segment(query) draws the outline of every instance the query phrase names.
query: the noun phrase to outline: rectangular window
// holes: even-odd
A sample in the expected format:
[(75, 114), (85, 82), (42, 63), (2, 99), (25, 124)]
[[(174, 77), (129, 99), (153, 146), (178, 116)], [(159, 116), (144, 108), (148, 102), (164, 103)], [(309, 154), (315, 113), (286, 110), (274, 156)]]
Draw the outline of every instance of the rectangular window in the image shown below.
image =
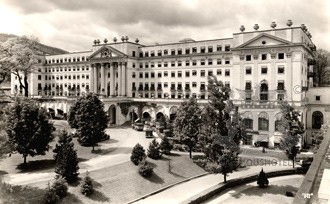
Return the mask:
[(212, 59), (208, 59), (208, 65), (212, 65), (213, 64), (213, 60)]
[(278, 59), (284, 59), (284, 53), (278, 53)]
[(221, 65), (222, 64), (222, 60), (221, 59), (217, 59), (217, 65)]
[(166, 48), (164, 51), (164, 55), (168, 55), (168, 50)]
[(182, 49), (180, 47), (178, 50), (178, 55), (182, 55)]
[(132, 63), (132, 67), (135, 68), (136, 67), (135, 63)]
[(213, 75), (213, 71), (211, 70), (208, 71), (208, 76), (212, 76)]
[(154, 62), (151, 62), (151, 68), (154, 68)]
[(145, 53), (145, 57), (149, 57), (149, 52), (147, 50)]
[(203, 58), (200, 63), (202, 64), (200, 65), (205, 65), (205, 60)]
[(132, 72), (132, 78), (135, 78), (136, 76), (135, 72)]
[(139, 57), (143, 57), (143, 52), (140, 52), (139, 55)]
[(278, 74), (284, 74), (284, 66), (278, 66)]
[(168, 86), (168, 82), (164, 82), (164, 88), (167, 88)]
[(181, 78), (182, 76), (182, 72), (180, 71), (178, 71), (178, 77)]
[(261, 60), (267, 60), (267, 54), (262, 54), (261, 56)]
[(203, 77), (205, 77), (205, 70), (201, 70), (200, 72), (200, 76)]
[(197, 83), (196, 82), (192, 82), (192, 87), (197, 87)]
[(164, 62), (164, 67), (168, 67), (168, 62)]
[(285, 89), (284, 85), (284, 81), (279, 81), (277, 85), (277, 90), (282, 91)]
[(151, 78), (154, 78), (155, 77), (155, 73), (153, 72), (151, 72)]
[(213, 46), (208, 46), (208, 52), (211, 53), (213, 52)]
[(250, 55), (246, 55), (246, 61), (251, 61), (252, 60), (252, 56)]
[(174, 67), (175, 65), (175, 61), (171, 61), (171, 67)]
[(230, 51), (230, 45), (225, 45), (225, 51)]
[(175, 55), (175, 49), (171, 49), (171, 55)]
[(190, 66), (190, 61), (188, 60), (186, 60), (186, 66)]
[(193, 70), (192, 73), (193, 76), (197, 76), (197, 71), (195, 70)]
[(200, 53), (205, 53), (205, 47), (204, 46), (200, 48)]
[(321, 97), (322, 96), (315, 96), (315, 100), (318, 101), (320, 101)]
[(185, 54), (190, 54), (190, 48), (186, 48), (185, 50)]
[(252, 68), (250, 67), (246, 67), (246, 71), (245, 69), (246, 75), (251, 75), (252, 73)]
[(230, 59), (226, 59), (225, 62), (225, 64), (230, 64)]
[(230, 71), (231, 70), (227, 69), (225, 71), (225, 76), (230, 76)]
[(139, 78), (143, 78), (143, 73), (141, 71), (139, 74)]
[(222, 46), (221, 45), (217, 45), (217, 52), (223, 51), (222, 50)]
[(164, 77), (167, 77), (168, 76), (168, 72), (166, 71), (164, 71)]
[(149, 68), (149, 63), (145, 63), (145, 68)]
[(132, 57), (135, 57), (135, 53), (137, 52), (133, 51), (132, 52)]
[(222, 75), (222, 70), (221, 69), (217, 69), (217, 75)]
[(171, 78), (175, 78), (175, 72), (173, 70), (171, 73)]
[(225, 83), (225, 87), (230, 88), (230, 82), (226, 81)]
[(143, 64), (141, 62), (139, 65), (140, 68), (143, 68)]
[(158, 67), (161, 67), (161, 62), (158, 62)]
[(193, 47), (192, 49), (192, 53), (197, 53), (197, 47)]
[(158, 78), (161, 78), (162, 76), (162, 72), (158, 72)]
[(251, 82), (249, 81), (250, 82), (246, 82), (245, 86), (245, 90), (250, 91), (252, 90)]
[(38, 75), (38, 80), (41, 80), (42, 78), (42, 76), (40, 75)]
[(182, 66), (182, 61), (178, 61), (178, 66)]
[(152, 49), (151, 53), (151, 57), (154, 57), (155, 55), (154, 51)]
[(196, 60), (193, 60), (192, 63), (193, 66), (196, 66), (197, 64)]
[(190, 71), (186, 71), (185, 73), (185, 77), (190, 77)]
[(86, 79), (89, 79), (89, 75), (86, 75)]
[(159, 50), (157, 51), (158, 55), (159, 56), (163, 55), (162, 54), (161, 50)]
[(267, 74), (268, 70), (267, 67), (262, 67), (261, 70), (261, 74)]

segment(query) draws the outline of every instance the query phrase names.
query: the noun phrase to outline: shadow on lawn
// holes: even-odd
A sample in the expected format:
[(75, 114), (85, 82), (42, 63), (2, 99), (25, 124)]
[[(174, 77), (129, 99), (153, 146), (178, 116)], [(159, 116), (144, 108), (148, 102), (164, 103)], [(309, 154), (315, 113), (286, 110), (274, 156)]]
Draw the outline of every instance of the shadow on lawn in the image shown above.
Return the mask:
[(89, 198), (95, 201), (105, 202), (109, 203), (110, 202), (110, 198), (109, 198), (103, 193), (97, 190), (94, 190), (93, 194), (89, 196)]
[(231, 193), (232, 197), (236, 198), (237, 199), (241, 198), (241, 196), (266, 196), (263, 194), (285, 195), (286, 195), (286, 192), (297, 192), (298, 189), (292, 186), (288, 185), (282, 186), (284, 185), (270, 185), (266, 188), (260, 188), (257, 186), (252, 186), (251, 184), (251, 187), (247, 189), (240, 192), (235, 192)]
[(78, 204), (84, 203), (77, 197), (77, 196), (69, 192), (68, 192), (66, 196), (65, 196), (61, 202), (62, 203)]
[(43, 159), (45, 160), (40, 160), (30, 161), (26, 164), (22, 163), (18, 165), (17, 165), (16, 169), (20, 170), (21, 172), (21, 173), (34, 171), (39, 170), (43, 170), (53, 168), (55, 167), (55, 163), (54, 159)]
[(120, 140), (112, 139), (111, 138), (109, 139), (101, 142), (98, 144), (107, 144), (118, 143), (119, 141)]
[(133, 150), (132, 149), (131, 147), (111, 147), (113, 148), (101, 149), (97, 149), (92, 152), (94, 154), (102, 155), (109, 154), (116, 154), (129, 153)]
[(163, 179), (156, 174), (154, 172), (153, 175), (149, 178), (147, 178), (150, 182), (159, 184), (163, 184), (164, 183), (164, 179)]

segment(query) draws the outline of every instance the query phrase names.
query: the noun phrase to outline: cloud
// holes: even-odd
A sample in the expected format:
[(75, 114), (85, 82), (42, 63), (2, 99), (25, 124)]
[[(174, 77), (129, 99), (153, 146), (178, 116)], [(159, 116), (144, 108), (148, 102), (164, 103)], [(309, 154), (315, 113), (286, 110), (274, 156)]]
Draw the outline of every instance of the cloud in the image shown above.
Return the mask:
[[(43, 43), (53, 45), (71, 51), (77, 51), (90, 49), (94, 39), (102, 39), (107, 38), (111, 41), (113, 37), (119, 38), (123, 35), (127, 35), (132, 39), (139, 38), (141, 43), (152, 44), (156, 42), (163, 43), (169, 43), (176, 42), (186, 37), (190, 37), (197, 40), (232, 37), (232, 33), (239, 32), (240, 25), (245, 25), (247, 31), (252, 31), (254, 24), (258, 23), (261, 29), (270, 29), (270, 23), (274, 21), (281, 27), (285, 27), (286, 21), (291, 18), (295, 26), (306, 24), (318, 46), (330, 50), (329, 27), (329, 1), (317, 0), (271, 0), (267, 1), (261, 0), (242, 0), (236, 1), (214, 0), (98, 0), (85, 0), (81, 1), (71, 0), (33, 0), (29, 1), (11, 0), (5, 0), (5, 5), (16, 13), (15, 22), (21, 33), (13, 33), (38, 36)], [(1, 19), (5, 17), (0, 14)]]

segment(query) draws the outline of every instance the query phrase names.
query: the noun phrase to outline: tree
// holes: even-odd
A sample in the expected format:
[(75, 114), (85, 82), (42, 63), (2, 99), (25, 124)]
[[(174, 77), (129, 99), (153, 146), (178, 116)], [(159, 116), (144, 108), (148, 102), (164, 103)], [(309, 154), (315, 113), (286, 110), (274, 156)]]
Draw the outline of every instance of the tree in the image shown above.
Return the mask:
[(56, 204), (60, 202), (60, 198), (57, 194), (55, 189), (53, 187), (52, 188), (48, 182), (48, 188), (47, 186), (46, 192), (43, 198), (43, 203), (46, 204)]
[(329, 58), (329, 52), (325, 50), (321, 49), (320, 49), (315, 52), (315, 64), (313, 68), (314, 68), (314, 82), (315, 82), (319, 85), (317, 86), (322, 86), (329, 82), (328, 80), (330, 72), (329, 71), (327, 68), (329, 61), (328, 56)]
[(83, 96), (79, 98), (75, 104), (70, 108), (69, 114), (68, 121), (71, 127), (77, 129), (76, 133), (79, 137), (78, 141), (83, 145), (87, 145), (92, 146), (94, 152), (94, 147), (104, 138), (110, 137), (105, 134), (105, 130), (107, 127), (109, 120), (109, 118), (104, 110), (104, 106), (103, 102), (99, 100), (97, 96), (93, 94), (88, 94), (87, 96)]
[(54, 158), (56, 163), (55, 168), (55, 173), (59, 175), (61, 177), (65, 178), (67, 182), (74, 182), (77, 178), (79, 174), (78, 170), (79, 170), (77, 153), (75, 149), (74, 148), (74, 144), (72, 141), (72, 137), (64, 130), (60, 133), (58, 142), (56, 145), (55, 149), (53, 150), (54, 154)]
[(29, 93), (29, 77), (32, 72), (36, 69), (36, 66), (44, 60), (42, 53), (38, 51), (37, 47), (37, 39), (30, 38), (24, 37), (19, 37), (15, 38), (10, 38), (0, 46), (0, 66), (2, 70), (0, 76), (5, 77), (9, 75), (8, 70), (18, 78), (20, 91), (24, 89), (24, 96), (28, 97)]
[(23, 155), (24, 161), (24, 166), (26, 163), (26, 157), (28, 156), (45, 155), (45, 152), (49, 150), (49, 144), (55, 137), (51, 134), (55, 129), (53, 125), (49, 120), (45, 109), (38, 106), (32, 101), (26, 100), (17, 100), (14, 105), (9, 107), (7, 111), (6, 130), (9, 140), (10, 144), (13, 146), (13, 150)]
[(189, 147), (189, 154), (191, 159), (192, 157), (192, 150), (195, 146), (198, 140), (199, 129), (202, 123), (201, 114), (201, 110), (199, 107), (195, 98), (190, 98), (189, 101), (182, 102), (177, 112), (177, 116), (174, 123), (174, 132), (176, 136), (180, 137), (180, 138), (182, 142), (183, 143)]
[(94, 191), (93, 181), (89, 175), (89, 172), (87, 171), (86, 175), (81, 185), (81, 193), (86, 196), (87, 196), (91, 195)]
[(133, 148), (130, 159), (135, 165), (137, 165), (143, 160), (146, 158), (145, 150), (138, 142)]
[(157, 139), (153, 139), (152, 142), (150, 142), (147, 155), (149, 157), (156, 160), (160, 158), (161, 158), (160, 148), (159, 143), (155, 140)]
[(164, 136), (160, 144), (160, 148), (161, 152), (167, 155), (171, 153), (169, 152), (173, 149), (173, 145), (170, 142), (167, 136)]
[(263, 170), (264, 169), (262, 169), (259, 174), (258, 176), (257, 183), (260, 188), (263, 188), (268, 186), (269, 182), (267, 176)]
[(233, 169), (234, 171), (237, 155), (232, 151), (228, 150), (224, 150), (223, 152), (222, 150), (222, 154), (219, 160), (219, 164), (221, 165), (221, 173), (223, 174), (224, 178), (224, 183), (228, 182), (227, 181), (226, 178), (229, 173), (232, 173)]
[(288, 156), (289, 159), (292, 160), (293, 164), (293, 169), (296, 156), (298, 152), (298, 148), (297, 146), (299, 142), (301, 135), (305, 132), (304, 127), (302, 123), (299, 118), (300, 114), (300, 113), (287, 103), (282, 103), (281, 108), (282, 119), (279, 123), (279, 130), (282, 134), (282, 138), (280, 146), (285, 151)]

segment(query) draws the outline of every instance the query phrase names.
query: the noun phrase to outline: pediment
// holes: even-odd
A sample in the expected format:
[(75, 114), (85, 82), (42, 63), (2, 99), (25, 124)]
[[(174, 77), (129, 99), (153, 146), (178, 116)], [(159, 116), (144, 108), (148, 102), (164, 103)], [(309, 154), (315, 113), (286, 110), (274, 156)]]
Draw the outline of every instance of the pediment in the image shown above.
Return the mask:
[(90, 59), (103, 58), (111, 58), (126, 57), (126, 55), (125, 54), (110, 46), (102, 46), (102, 47), (95, 51), (90, 57)]
[(288, 45), (292, 45), (292, 43), (291, 42), (275, 36), (269, 34), (263, 33), (253, 38), (235, 48), (249, 48), (258, 47), (275, 46)]

